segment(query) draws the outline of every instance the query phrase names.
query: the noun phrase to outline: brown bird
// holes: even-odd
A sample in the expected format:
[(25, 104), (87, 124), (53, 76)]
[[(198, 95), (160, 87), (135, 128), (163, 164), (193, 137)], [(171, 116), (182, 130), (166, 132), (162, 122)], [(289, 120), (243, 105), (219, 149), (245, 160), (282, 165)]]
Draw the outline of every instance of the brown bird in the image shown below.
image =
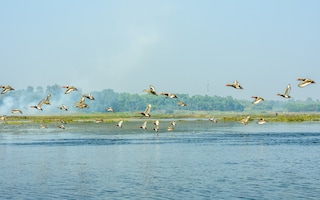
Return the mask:
[(62, 85), (62, 88), (66, 88), (65, 94), (68, 94), (73, 91), (78, 91), (78, 89), (76, 87), (72, 86), (68, 86), (64, 85), (63, 87)]
[(264, 101), (264, 99), (258, 96), (253, 96), (250, 98), (255, 98), (255, 100), (251, 103), (256, 104), (257, 104), (263, 101)]
[(250, 116), (247, 116), (241, 120), (240, 123), (244, 124), (242, 125), (247, 125), (250, 118)]
[(163, 92), (160, 94), (167, 97), (165, 98), (178, 98), (175, 94), (171, 93), (167, 93)]
[(299, 78), (296, 80), (300, 81), (298, 85), (300, 88), (301, 86), (301, 88), (306, 86), (310, 84), (312, 84), (316, 83), (312, 80), (307, 78)]
[(2, 86), (0, 87), (4, 89), (2, 90), (1, 94), (4, 94), (9, 91), (13, 90), (15, 89), (8, 85), (6, 86)]
[(47, 105), (50, 105), (51, 94), (49, 93), (44, 100), (44, 102), (43, 103)]
[(149, 88), (150, 89), (144, 89), (143, 91), (148, 93), (154, 95), (158, 96), (157, 92), (155, 90), (154, 86), (150, 85)]
[(236, 89), (243, 89), (243, 88), (236, 79), (233, 84), (226, 84), (226, 86), (228, 86), (232, 87)]

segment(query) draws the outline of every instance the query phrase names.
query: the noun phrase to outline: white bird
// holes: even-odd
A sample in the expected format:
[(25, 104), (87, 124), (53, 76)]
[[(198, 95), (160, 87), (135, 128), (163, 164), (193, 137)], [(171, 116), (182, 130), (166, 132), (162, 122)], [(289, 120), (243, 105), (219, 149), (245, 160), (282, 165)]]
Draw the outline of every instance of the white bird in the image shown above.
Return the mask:
[(278, 94), (276, 95), (281, 96), (284, 98), (291, 98), (291, 96), (289, 94), (291, 90), (291, 86), (292, 85), (288, 84), (283, 94), (278, 93)]
[(228, 86), (232, 87), (236, 89), (243, 89), (243, 88), (236, 79), (233, 84), (226, 84), (226, 86)]
[(108, 112), (114, 112), (114, 109), (112, 107), (108, 107), (104, 109)]
[(122, 128), (123, 120), (121, 120), (115, 125), (118, 127)]
[(149, 104), (146, 108), (144, 112), (138, 112), (138, 114), (140, 114), (146, 117), (150, 117), (151, 116), (150, 113), (151, 108), (151, 104)]
[(257, 124), (261, 125), (267, 123), (267, 121), (265, 119), (261, 118), (259, 120), (258, 118)]
[(301, 88), (306, 86), (310, 84), (312, 84), (316, 83), (312, 80), (307, 78), (299, 78), (296, 80), (300, 81), (298, 85), (300, 88), (301, 86)]
[(210, 121), (214, 123), (217, 123), (217, 118), (216, 120), (213, 116), (212, 118), (209, 118), (209, 122)]
[(147, 129), (147, 121), (143, 121), (145, 122), (140, 126), (138, 127), (142, 129)]

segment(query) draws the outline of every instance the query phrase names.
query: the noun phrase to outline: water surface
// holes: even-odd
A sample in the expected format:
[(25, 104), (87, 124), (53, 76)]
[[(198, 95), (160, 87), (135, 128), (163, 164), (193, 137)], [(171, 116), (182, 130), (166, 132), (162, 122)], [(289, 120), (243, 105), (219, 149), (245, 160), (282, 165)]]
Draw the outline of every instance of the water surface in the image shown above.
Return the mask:
[(239, 123), (214, 123), (204, 120), (177, 121), (177, 125), (173, 131), (166, 131), (169, 121), (160, 121), (160, 130), (158, 134), (152, 130), (153, 126), (150, 119), (147, 130), (140, 129), (141, 121), (124, 122), (122, 129), (111, 123), (86, 123), (66, 124), (64, 129), (59, 129), (56, 124), (49, 124), (47, 129), (40, 129), (38, 124), (22, 124), (18, 125), (0, 124), (0, 195), (2, 199), (147, 199), (303, 199), (317, 199), (320, 193), (320, 175), (319, 171), (320, 161), (320, 123), (315, 122), (293, 123), (268, 123), (264, 125), (258, 125), (253, 122), (245, 126)]

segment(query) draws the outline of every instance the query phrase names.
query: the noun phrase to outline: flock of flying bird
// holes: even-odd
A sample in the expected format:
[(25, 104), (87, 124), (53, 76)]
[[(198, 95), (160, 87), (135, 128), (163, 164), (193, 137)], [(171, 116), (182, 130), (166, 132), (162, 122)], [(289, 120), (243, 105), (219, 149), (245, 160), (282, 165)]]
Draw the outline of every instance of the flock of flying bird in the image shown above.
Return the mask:
[[(75, 106), (80, 109), (90, 107), (85, 103), (85, 99), (96, 100), (91, 93), (87, 94), (83, 94), (78, 102), (76, 102)], [(30, 108), (34, 108), (38, 110), (43, 110), (42, 107), (43, 104), (50, 105), (51, 94), (48, 94), (45, 98), (40, 101), (37, 105), (31, 105)], [(299, 81), (298, 86), (302, 88), (314, 83), (316, 82), (308, 78), (298, 78), (297, 80)], [(291, 98), (290, 94), (291, 90), (291, 86), (292, 85), (288, 84), (283, 93), (279, 93), (276, 95), (286, 98)], [(137, 113), (145, 117), (150, 117), (151, 104), (148, 104), (144, 112), (139, 112)], [(148, 89), (142, 91), (152, 95), (159, 96), (155, 89), (151, 84)], [(235, 88), (236, 89), (244, 89), (236, 79), (232, 84), (226, 84), (226, 86)], [(1, 95), (15, 89), (8, 85), (4, 86), (0, 85), (0, 88), (2, 88)], [(171, 99), (177, 99), (178, 97), (173, 93), (162, 92), (159, 94)], [(62, 86), (62, 88), (65, 88), (65, 94), (69, 94), (70, 92), (79, 90), (73, 86)], [(265, 100), (259, 96), (252, 96), (254, 99), (252, 103), (257, 104)], [(174, 130), (175, 125), (176, 127), (176, 122), (173, 120), (167, 128), (168, 131)], [(249, 123), (250, 116), (247, 116), (239, 122), (245, 125)], [(159, 120), (154, 121), (154, 126), (153, 130), (157, 132), (159, 131)], [(10, 112), (14, 114), (18, 113), (22, 114), (22, 111), (18, 109), (12, 109)], [(63, 104), (60, 106), (58, 106), (58, 109), (66, 111), (69, 109)], [(139, 128), (143, 129), (147, 129), (147, 121), (144, 122)], [(122, 128), (123, 120), (120, 120), (115, 126)], [(265, 124), (266, 120), (262, 119), (258, 119), (258, 124)], [(183, 102), (179, 101), (176, 103), (180, 106), (188, 106)], [(104, 109), (109, 112), (113, 112), (112, 106)], [(0, 120), (5, 121), (6, 119), (6, 115), (0, 116)], [(208, 119), (212, 122), (217, 123), (217, 119), (213, 118)], [(65, 128), (63, 124), (61, 124), (57, 127), (64, 129)], [(96, 119), (97, 123), (104, 121), (101, 119)], [(45, 128), (47, 127), (41, 124), (41, 128)]]

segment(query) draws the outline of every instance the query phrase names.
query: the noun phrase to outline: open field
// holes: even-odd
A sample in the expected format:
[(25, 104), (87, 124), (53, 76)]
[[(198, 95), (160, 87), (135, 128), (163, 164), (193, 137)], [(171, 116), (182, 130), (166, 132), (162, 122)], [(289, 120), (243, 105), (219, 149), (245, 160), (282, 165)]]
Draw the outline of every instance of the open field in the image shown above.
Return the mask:
[(148, 119), (150, 120), (163, 119), (173, 119), (180, 120), (189, 119), (206, 120), (212, 117), (216, 118), (220, 122), (230, 122), (239, 121), (246, 116), (250, 115), (250, 122), (258, 119), (263, 118), (269, 122), (292, 122), (315, 121), (320, 121), (320, 113), (278, 113), (280, 114), (272, 113), (256, 113), (234, 112), (185, 112), (187, 113), (163, 114), (154, 114), (149, 118), (143, 117), (135, 113), (87, 113), (63, 115), (11, 115), (7, 116), (3, 123), (11, 124), (30, 123), (52, 123), (59, 122), (62, 120), (68, 123), (91, 123), (102, 122), (106, 123), (111, 122), (116, 122), (120, 120), (129, 121)]

